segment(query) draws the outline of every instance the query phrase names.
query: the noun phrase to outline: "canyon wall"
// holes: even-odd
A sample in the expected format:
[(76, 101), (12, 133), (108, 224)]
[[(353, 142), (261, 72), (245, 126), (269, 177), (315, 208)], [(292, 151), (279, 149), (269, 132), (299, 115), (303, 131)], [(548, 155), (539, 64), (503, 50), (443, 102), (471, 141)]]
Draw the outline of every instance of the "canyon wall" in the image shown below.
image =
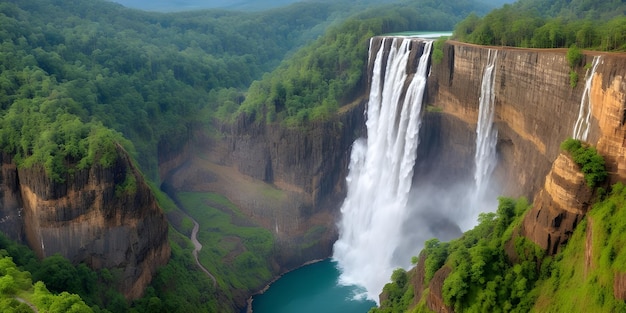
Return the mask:
[(365, 101), (360, 97), (340, 110), (340, 114), (328, 121), (311, 123), (301, 127), (291, 128), (278, 124), (267, 124), (256, 120), (255, 116), (241, 115), (233, 124), (222, 124), (217, 121), (214, 131), (205, 133), (197, 132), (183, 157), (171, 157), (161, 164), (161, 177), (174, 191), (214, 192), (224, 195), (255, 223), (271, 231), (275, 237), (277, 248), (273, 256), (274, 272), (278, 274), (314, 259), (327, 258), (332, 252), (332, 246), (337, 236), (335, 224), (339, 217), (338, 210), (345, 195), (345, 178), (347, 174), (351, 146), (355, 138), (363, 133)]
[(129, 299), (135, 299), (141, 296), (158, 268), (168, 262), (170, 253), (168, 238), (168, 224), (149, 187), (124, 150), (118, 146), (117, 157), (111, 166), (94, 165), (65, 176), (65, 182), (53, 181), (42, 167), (17, 168), (9, 156), (2, 155), (2, 186), (0, 190), (2, 221), (0, 230), (14, 239), (26, 242), (40, 258), (59, 253), (75, 264), (83, 262), (95, 269), (106, 268), (121, 272), (117, 288)]
[[(587, 52), (581, 65), (575, 68), (580, 78), (576, 87), (571, 88), (569, 78), (570, 68), (565, 57), (566, 49), (523, 49), (475, 46), (456, 42), (447, 42), (443, 48), (443, 58), (440, 64), (433, 64), (428, 89), (428, 103), (442, 109), (438, 114), (450, 115), (467, 124), (474, 130), (477, 121), (481, 79), (490, 48), (498, 51), (495, 79), (495, 93), (496, 127), (498, 131), (498, 166), (494, 174), (505, 195), (514, 196), (524, 195), (530, 199), (543, 187), (543, 182), (559, 152), (560, 143), (573, 135), (574, 125), (577, 119), (582, 95), (584, 90), (586, 69), (583, 64), (591, 64), (595, 53)], [(622, 76), (626, 73), (626, 57), (622, 54), (604, 54), (593, 78), (590, 92), (593, 105), (589, 143), (598, 147), (599, 152), (605, 157), (613, 180), (623, 180), (626, 176), (626, 161), (624, 157), (626, 86)], [(461, 146), (473, 150), (473, 142), (467, 142)]]

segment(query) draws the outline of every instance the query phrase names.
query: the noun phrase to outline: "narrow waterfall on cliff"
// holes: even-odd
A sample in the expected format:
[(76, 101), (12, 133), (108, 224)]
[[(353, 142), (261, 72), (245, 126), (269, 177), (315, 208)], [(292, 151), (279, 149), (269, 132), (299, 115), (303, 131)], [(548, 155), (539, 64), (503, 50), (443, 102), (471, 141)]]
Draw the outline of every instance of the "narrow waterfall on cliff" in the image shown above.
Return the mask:
[(475, 169), (474, 174), (475, 188), (471, 206), (470, 217), (463, 223), (462, 228), (466, 230), (472, 227), (476, 222), (478, 216), (484, 209), (485, 203), (491, 202), (495, 199), (491, 194), (487, 194), (488, 183), (497, 161), (496, 154), (497, 134), (497, 130), (494, 126), (495, 102), (495, 92), (494, 92), (496, 72), (496, 63), (498, 51), (490, 49), (488, 55), (488, 62), (484, 69), (481, 86), (481, 95), (479, 99), (479, 114), (477, 123), (476, 134)]
[(579, 114), (575, 124), (572, 137), (579, 140), (586, 141), (588, 136), (590, 124), (590, 120), (592, 107), (592, 103), (590, 95), (591, 86), (593, 77), (600, 62), (601, 58), (600, 56), (595, 56), (593, 60), (592, 66), (590, 70), (588, 68), (586, 75), (586, 79), (583, 94), (581, 98), (579, 110)]
[[(373, 51), (370, 47), (370, 56), (375, 53), (366, 123), (368, 138), (356, 140), (353, 146), (347, 182), (347, 196), (341, 208), (342, 216), (339, 225), (339, 237), (334, 246), (334, 257), (342, 273), (340, 279), (341, 284), (362, 286), (365, 290), (364, 296), (378, 303), (378, 296), (395, 267), (408, 267), (409, 258), (399, 261), (394, 256), (402, 240), (402, 225), (407, 212), (407, 204), (411, 188), (421, 119), (422, 102), (426, 83), (432, 41), (419, 42), (414, 39), (397, 37), (384, 39), (378, 51)], [(410, 51), (417, 48), (424, 46), (415, 75), (407, 73)], [(385, 59), (385, 46), (391, 49)]]

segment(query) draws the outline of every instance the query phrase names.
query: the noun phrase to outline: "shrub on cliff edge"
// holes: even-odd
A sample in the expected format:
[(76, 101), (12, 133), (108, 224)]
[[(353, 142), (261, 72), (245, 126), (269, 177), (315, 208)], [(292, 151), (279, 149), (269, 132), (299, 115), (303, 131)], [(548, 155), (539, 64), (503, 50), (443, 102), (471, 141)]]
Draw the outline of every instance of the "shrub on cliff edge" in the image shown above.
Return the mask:
[(579, 165), (583, 173), (588, 186), (592, 189), (605, 180), (608, 176), (605, 166), (605, 160), (597, 151), (594, 147), (585, 145), (579, 140), (569, 138), (560, 145), (561, 149), (570, 153), (575, 163)]

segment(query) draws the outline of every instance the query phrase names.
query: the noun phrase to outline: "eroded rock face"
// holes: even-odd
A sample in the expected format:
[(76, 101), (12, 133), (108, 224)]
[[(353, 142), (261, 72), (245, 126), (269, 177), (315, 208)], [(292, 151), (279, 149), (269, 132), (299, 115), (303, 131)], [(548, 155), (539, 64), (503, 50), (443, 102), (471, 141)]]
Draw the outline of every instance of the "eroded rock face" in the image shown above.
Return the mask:
[(426, 299), (426, 304), (429, 309), (435, 312), (446, 313), (450, 313), (454, 312), (453, 308), (446, 305), (443, 296), (443, 285), (445, 280), (450, 274), (453, 270), (448, 266), (442, 266), (434, 275), (429, 284), (430, 291)]
[(567, 242), (577, 225), (586, 213), (591, 202), (592, 194), (578, 165), (566, 154), (560, 154), (553, 164), (552, 168), (546, 179), (544, 187), (534, 199), (533, 206), (530, 212), (526, 215), (521, 228), (521, 234), (530, 239), (544, 249), (548, 254), (553, 255), (560, 251)]
[[(543, 181), (559, 153), (560, 143), (573, 135), (573, 129), (577, 118), (584, 89), (586, 69), (582, 66), (576, 69), (580, 78), (576, 87), (572, 88), (569, 83), (569, 66), (563, 49), (520, 49), (469, 45), (455, 42), (448, 42), (444, 47), (444, 58), (440, 64), (434, 64), (428, 83), (428, 102), (442, 108), (441, 114), (451, 114), (474, 128), (477, 120), (481, 78), (490, 50), (498, 50), (495, 77), (495, 107), (499, 162), (494, 174), (505, 195), (533, 197), (543, 187)], [(607, 159), (607, 166), (612, 174), (613, 181), (626, 178), (626, 127), (626, 84), (624, 77), (626, 70), (626, 58), (620, 54), (604, 54), (594, 76), (591, 90), (592, 106), (592, 118), (588, 142), (597, 147), (599, 152)], [(587, 54), (582, 64), (591, 64), (595, 55)]]
[(251, 116), (241, 116), (233, 125), (220, 125), (219, 136), (196, 135), (185, 159), (169, 161), (162, 169), (162, 177), (175, 190), (181, 191), (214, 192), (224, 195), (241, 209), (243, 213), (258, 225), (270, 230), (277, 240), (277, 249), (272, 261), (276, 275), (311, 260), (328, 257), (332, 252), (332, 246), (337, 237), (336, 222), (339, 217), (338, 209), (345, 195), (345, 184), (352, 142), (363, 133), (365, 102), (362, 98), (342, 108), (339, 115), (327, 122), (317, 123), (298, 128), (290, 128), (275, 124), (260, 123)]
[[(18, 227), (23, 231), (12, 239), (24, 239), (40, 258), (58, 253), (75, 263), (83, 262), (95, 269), (119, 269), (122, 273), (118, 289), (129, 299), (135, 299), (141, 296), (145, 288), (150, 282), (158, 267), (167, 264), (171, 250), (167, 239), (168, 225), (149, 188), (124, 151), (119, 147), (118, 157), (112, 166), (106, 168), (98, 164), (67, 176), (64, 183), (52, 181), (41, 167), (23, 168), (17, 169), (6, 157), (3, 163), (2, 213), (14, 210), (19, 216), (19, 223), (8, 225), (0, 224), (1, 230), (7, 233)], [(135, 187), (124, 191), (119, 187), (126, 179), (135, 180)]]
[(597, 68), (590, 93), (593, 106), (592, 114), (594, 118), (595, 125), (593, 134), (593, 138), (597, 140), (597, 149), (600, 154), (604, 156), (607, 162), (607, 168), (610, 173), (610, 178), (611, 182), (622, 181), (626, 180), (626, 80), (624, 79), (626, 75), (626, 57), (621, 54), (608, 54), (601, 57), (600, 62)]

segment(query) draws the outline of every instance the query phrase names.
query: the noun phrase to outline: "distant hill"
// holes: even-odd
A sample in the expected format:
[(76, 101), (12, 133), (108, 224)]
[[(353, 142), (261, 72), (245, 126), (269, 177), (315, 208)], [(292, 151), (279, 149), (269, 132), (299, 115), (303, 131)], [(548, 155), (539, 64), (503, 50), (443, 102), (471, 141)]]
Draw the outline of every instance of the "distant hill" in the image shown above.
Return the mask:
[(185, 11), (201, 9), (212, 9), (214, 8), (240, 10), (259, 10), (279, 7), (299, 1), (296, 0), (233, 0), (171, 0), (118, 0), (113, 2), (117, 2), (127, 7), (149, 11), (171, 12), (176, 11)]
[[(202, 9), (220, 9), (244, 11), (260, 11), (279, 7), (298, 2), (333, 2), (335, 1), (321, 0), (306, 1), (294, 0), (153, 0), (112, 0), (127, 7), (149, 11), (169, 12), (178, 11), (186, 11)], [(352, 1), (356, 4), (381, 4), (399, 2), (398, 0), (362, 0), (358, 1)], [(501, 2), (503, 0), (492, 0)]]
[[(303, 1), (299, 0), (109, 0), (115, 2), (127, 7), (149, 11), (167, 12), (184, 11), (203, 9), (220, 9), (244, 11), (258, 11), (275, 8), (298, 2), (336, 2), (327, 0), (307, 0)], [(399, 0), (361, 0), (357, 1), (353, 1), (355, 5), (369, 4), (374, 5), (402, 2), (408, 2)], [(513, 3), (515, 0), (483, 0), (477, 2), (486, 4), (493, 7), (499, 7), (507, 3)]]

